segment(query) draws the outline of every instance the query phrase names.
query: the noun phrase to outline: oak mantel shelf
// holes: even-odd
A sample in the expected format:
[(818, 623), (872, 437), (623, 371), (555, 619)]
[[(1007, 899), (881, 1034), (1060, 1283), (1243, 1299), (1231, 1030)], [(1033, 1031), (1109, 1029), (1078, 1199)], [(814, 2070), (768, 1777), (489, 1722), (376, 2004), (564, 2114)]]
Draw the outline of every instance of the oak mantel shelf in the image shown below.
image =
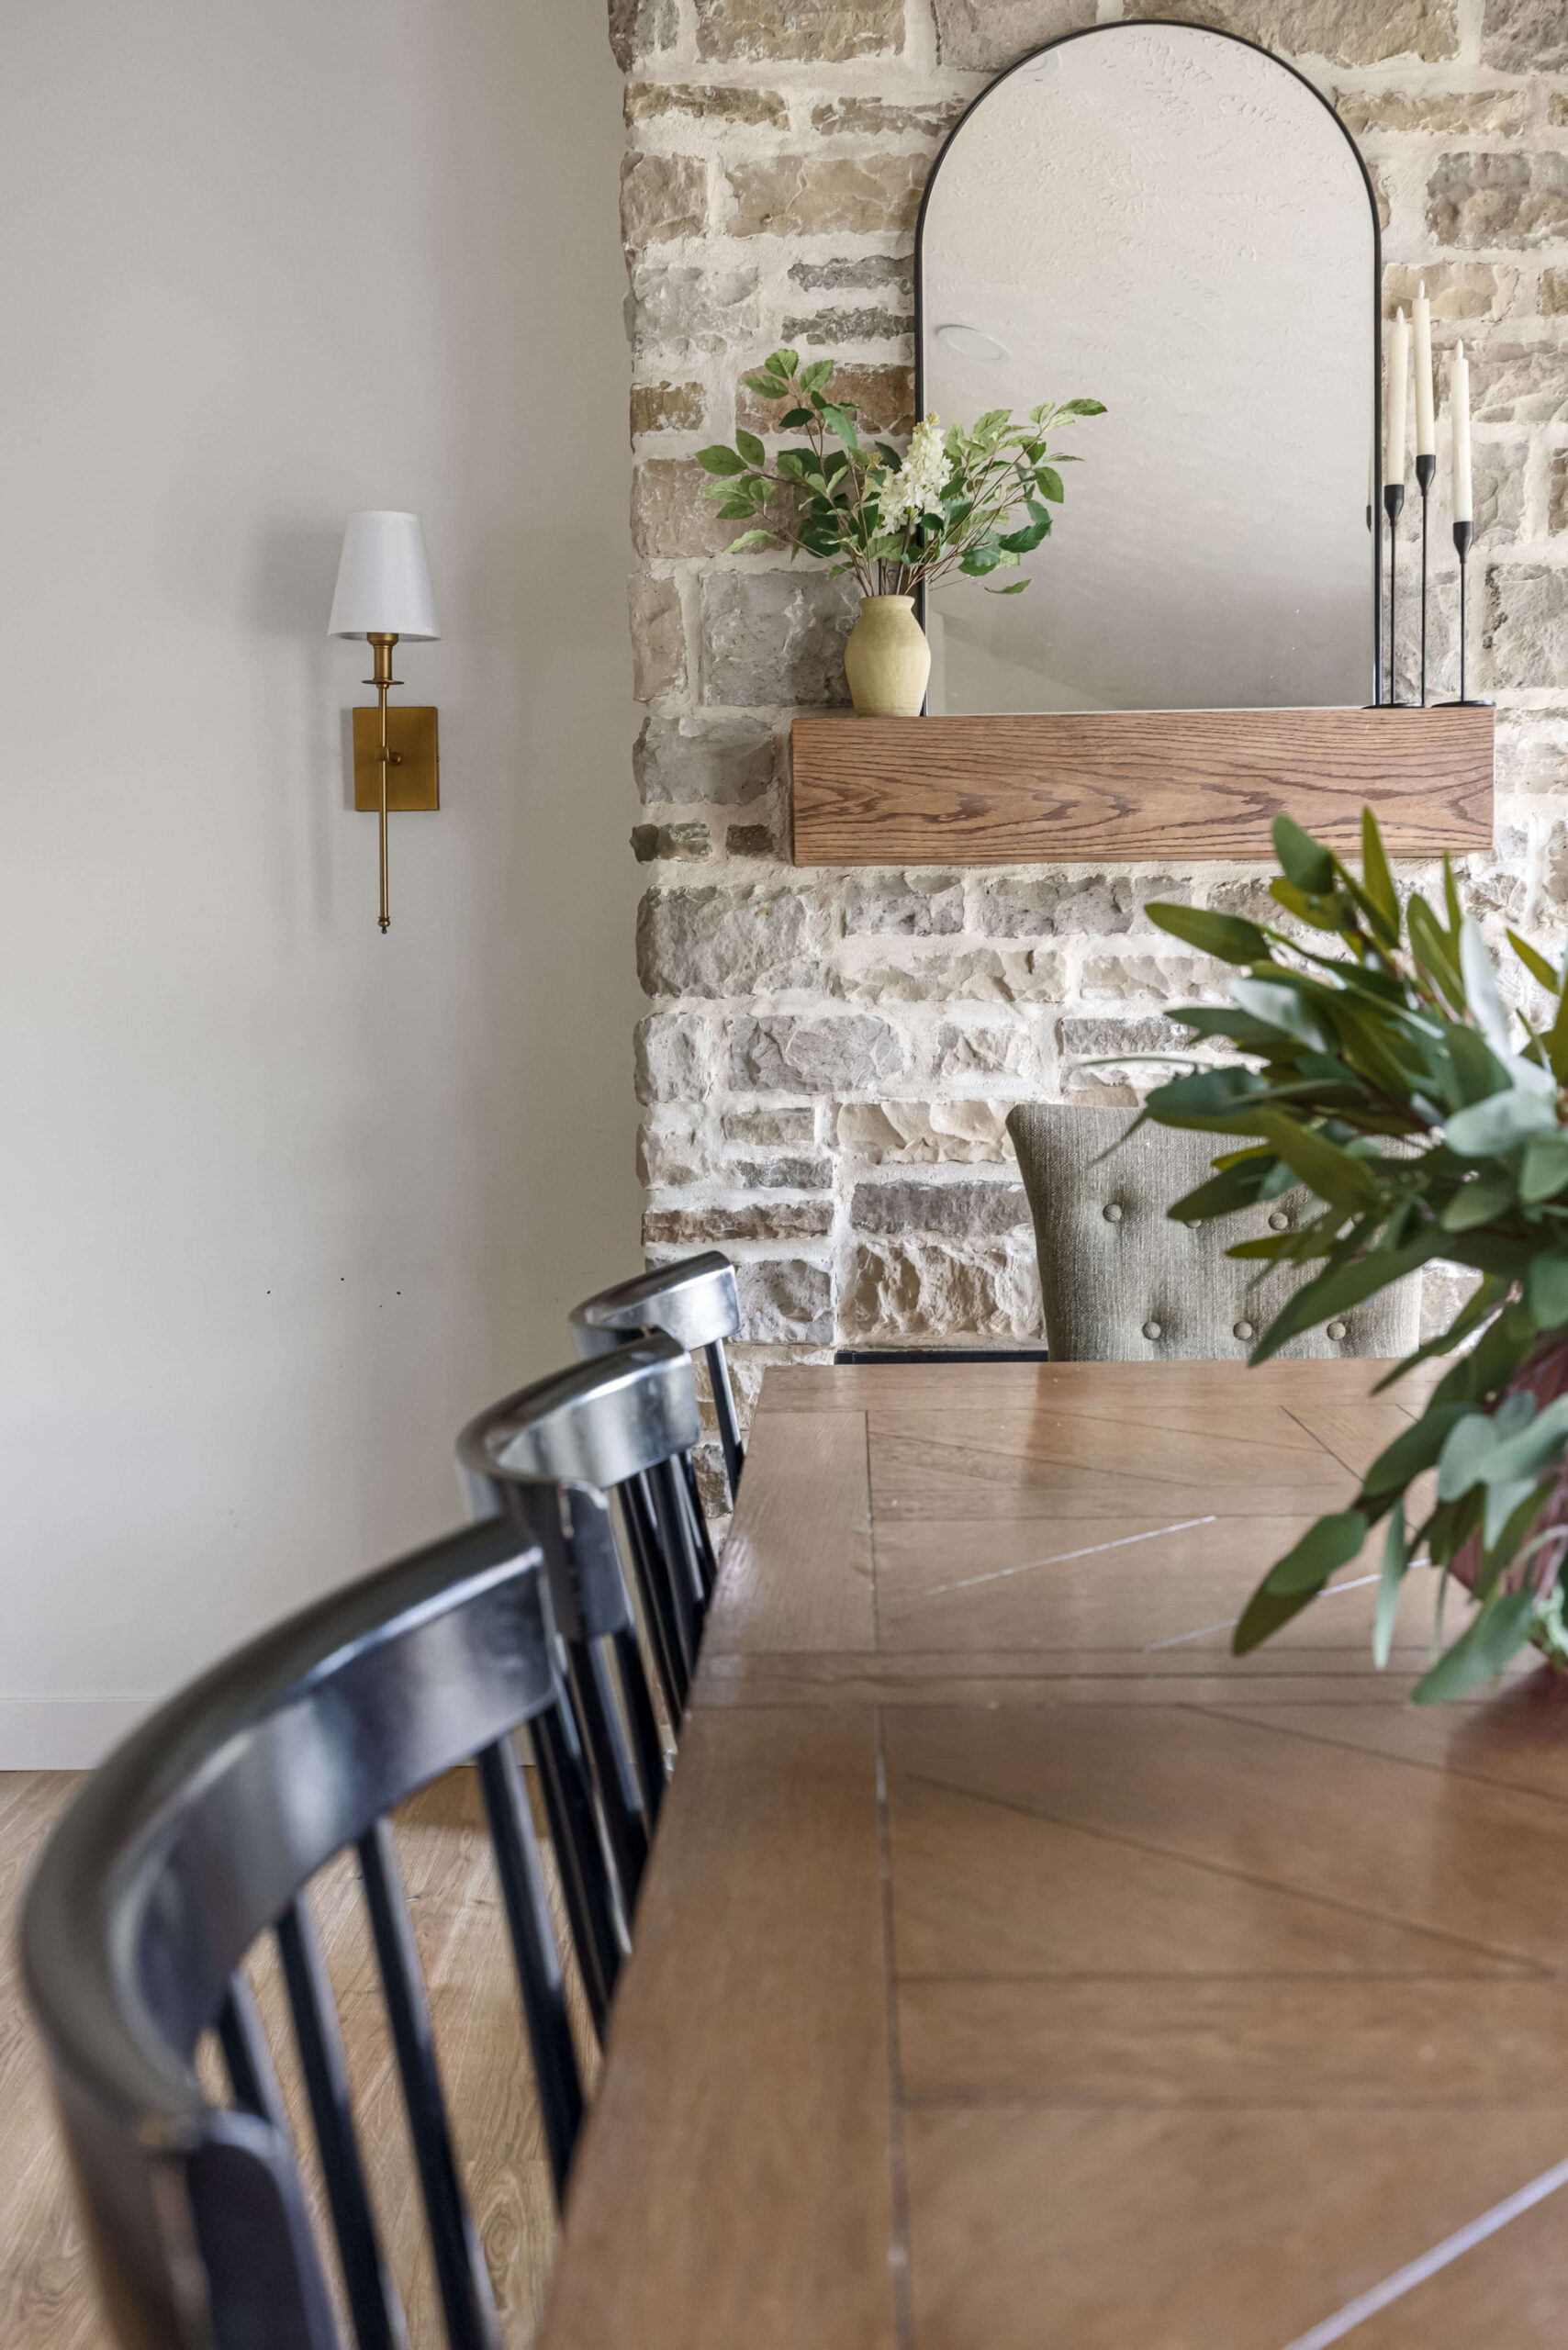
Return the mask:
[(1491, 847), (1494, 713), (1488, 706), (1241, 710), (864, 719), (844, 714), (796, 720), (793, 726), (793, 861), (800, 866), (1241, 860), (1270, 857), (1271, 821), (1283, 811), (1340, 851), (1359, 845), (1361, 804), (1375, 808), (1390, 854), (1409, 857)]

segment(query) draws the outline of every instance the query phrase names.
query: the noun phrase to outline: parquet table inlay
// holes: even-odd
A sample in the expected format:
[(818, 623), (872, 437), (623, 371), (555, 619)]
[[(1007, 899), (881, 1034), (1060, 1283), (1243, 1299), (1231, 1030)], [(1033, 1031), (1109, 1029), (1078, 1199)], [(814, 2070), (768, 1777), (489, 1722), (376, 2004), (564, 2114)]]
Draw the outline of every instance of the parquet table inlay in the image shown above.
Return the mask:
[(1364, 1557), (1259, 1656), (1232, 1659), (1228, 1631), (1261, 1571), (1408, 1420), (1419, 1385), (1368, 1396), (1381, 1366), (1353, 1363), (795, 1368), (768, 1373), (696, 1693), (573, 2189), (543, 2340), (546, 2350), (599, 2350), (610, 2340), (710, 2350), (1531, 2350), (1568, 2339), (1568, 1700), (1528, 1662), (1477, 1701), (1430, 1711), (1406, 1702), (1429, 1653), (1433, 1578), (1410, 1578), (1386, 1673), (1370, 1657), (1375, 1561)]

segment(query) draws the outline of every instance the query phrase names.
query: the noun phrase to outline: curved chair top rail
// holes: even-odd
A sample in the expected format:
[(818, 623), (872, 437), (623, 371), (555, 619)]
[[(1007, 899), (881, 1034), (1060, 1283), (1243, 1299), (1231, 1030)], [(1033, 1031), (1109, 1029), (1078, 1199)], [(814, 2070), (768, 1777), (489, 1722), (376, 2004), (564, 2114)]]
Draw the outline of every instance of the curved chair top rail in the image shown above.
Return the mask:
[(28, 1892), (21, 1927), (24, 1976), (62, 2087), (148, 2147), (169, 2151), (252, 2129), (249, 2118), (209, 2107), (189, 2062), (200, 2033), (215, 2020), (241, 1955), (322, 1865), (409, 1794), (540, 1712), (555, 1696), (552, 1625), (539, 1548), (495, 1517), (431, 1544), (302, 1611), (226, 1660), (153, 1714), (98, 1769), (54, 1833)]
[(695, 1446), (700, 1437), (700, 1415), (689, 1354), (677, 1337), (655, 1331), (520, 1391), (479, 1415), (462, 1430), (457, 1446), (459, 1464), (472, 1481), (504, 1479), (586, 1484), (602, 1492)]
[(664, 1331), (689, 1353), (737, 1334), (740, 1318), (734, 1268), (720, 1251), (708, 1251), (618, 1284), (577, 1304), (569, 1316), (575, 1344), (580, 1356), (591, 1358), (625, 1344), (629, 1338), (653, 1331)]

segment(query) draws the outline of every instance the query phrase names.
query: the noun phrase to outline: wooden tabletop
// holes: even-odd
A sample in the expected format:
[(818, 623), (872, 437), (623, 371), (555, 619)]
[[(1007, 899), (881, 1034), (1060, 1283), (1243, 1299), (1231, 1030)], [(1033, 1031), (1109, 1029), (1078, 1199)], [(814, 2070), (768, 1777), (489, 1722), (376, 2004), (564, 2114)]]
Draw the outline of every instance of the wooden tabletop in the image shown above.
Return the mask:
[(768, 1373), (701, 1669), (571, 2197), (543, 2344), (553, 2350), (1562, 2350), (1568, 2298), (1568, 1704), (1526, 1663), (1487, 1701), (1427, 1710), (1405, 1702), (1428, 1657), (1435, 1578), (1411, 1576), (1387, 1673), (1372, 1667), (1367, 1560), (1252, 1659), (1231, 1659), (1228, 1629), (1260, 1572), (1408, 1420), (1419, 1390), (1368, 1399), (1375, 1365), (1331, 1363), (798, 1368)]

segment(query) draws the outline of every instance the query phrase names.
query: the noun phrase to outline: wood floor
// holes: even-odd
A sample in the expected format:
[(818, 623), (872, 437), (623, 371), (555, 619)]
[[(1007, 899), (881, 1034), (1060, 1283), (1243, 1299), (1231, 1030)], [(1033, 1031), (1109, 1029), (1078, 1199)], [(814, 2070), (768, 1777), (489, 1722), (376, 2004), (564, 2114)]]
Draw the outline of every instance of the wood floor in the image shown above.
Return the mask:
[[(465, 1769), (434, 1783), (396, 1815), (398, 1847), (430, 1993), (448, 2100), (496, 2291), (507, 2350), (526, 2350), (534, 2334), (557, 2232), (554, 2200), (476, 1774)], [(70, 1773), (0, 1773), (0, 2343), (6, 2350), (111, 2350), (96, 2308), (41, 2065), (21, 1998), (15, 1953), (15, 1913), (33, 1860), (79, 1779)], [(366, 1922), (351, 1864), (340, 1861), (315, 1881), (311, 1899), (338, 1998), (371, 2189), (417, 2350), (442, 2340), (419, 2220), (416, 2186)], [(314, 2199), (320, 2206), (279, 1978), (267, 1949), (252, 1969)], [(579, 2049), (592, 2068), (578, 2006)]]

